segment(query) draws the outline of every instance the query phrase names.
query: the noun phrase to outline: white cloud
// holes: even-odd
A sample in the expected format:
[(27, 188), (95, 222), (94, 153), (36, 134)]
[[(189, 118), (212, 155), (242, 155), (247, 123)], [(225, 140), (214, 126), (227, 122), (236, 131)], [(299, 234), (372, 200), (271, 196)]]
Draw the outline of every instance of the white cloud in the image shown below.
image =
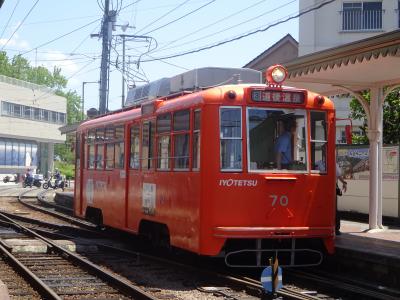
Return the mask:
[(20, 39), (19, 35), (17, 33), (10, 39), (12, 40), (8, 41), (8, 38), (4, 38), (0, 39), (0, 46), (2, 46), (6, 45), (5, 49), (9, 49), (18, 50), (24, 51), (30, 49), (30, 45), (28, 41), (23, 39)]
[(42, 61), (40, 61), (40, 64), (51, 70), (52, 70), (54, 66), (59, 66), (62, 70), (62, 74), (67, 77), (71, 76), (71, 75), (79, 69), (79, 67), (75, 60), (70, 59), (73, 57), (64, 54), (59, 51), (50, 51), (42, 55)]

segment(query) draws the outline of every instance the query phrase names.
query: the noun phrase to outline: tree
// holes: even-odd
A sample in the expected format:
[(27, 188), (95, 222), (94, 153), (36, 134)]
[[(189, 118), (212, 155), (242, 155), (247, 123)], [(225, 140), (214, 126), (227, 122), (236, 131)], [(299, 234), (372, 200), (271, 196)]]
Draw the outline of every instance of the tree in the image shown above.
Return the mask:
[(7, 76), (10, 76), (11, 72), (11, 67), (9, 63), (9, 60), (7, 56), (5, 51), (1, 51), (0, 54), (0, 74)]
[[(383, 144), (396, 144), (400, 143), (400, 88), (390, 93), (385, 100), (383, 110)], [(350, 117), (354, 119), (363, 120), (364, 124), (361, 128), (363, 135), (360, 137), (355, 137), (355, 142), (364, 143), (368, 143), (368, 139), (366, 134), (367, 126), (366, 115), (364, 110), (360, 104), (354, 97), (350, 103), (351, 114), (350, 112)], [(369, 104), (370, 101), (370, 92), (364, 92), (363, 95)]]
[(78, 95), (76, 91), (72, 91), (70, 90), (66, 92), (59, 90), (55, 92), (58, 95), (66, 98), (67, 100), (67, 124), (72, 124), (78, 122), (82, 120), (81, 103), (81, 97)]

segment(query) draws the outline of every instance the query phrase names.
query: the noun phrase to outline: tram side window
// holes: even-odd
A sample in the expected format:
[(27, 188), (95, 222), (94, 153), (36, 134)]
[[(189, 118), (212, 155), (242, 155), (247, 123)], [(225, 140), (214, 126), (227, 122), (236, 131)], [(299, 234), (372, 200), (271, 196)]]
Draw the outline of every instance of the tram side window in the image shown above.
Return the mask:
[(105, 167), (108, 171), (109, 170), (114, 168), (114, 147), (115, 131), (113, 127), (107, 127), (105, 131), (105, 139), (106, 145), (105, 163)]
[(87, 138), (88, 148), (88, 158), (87, 163), (88, 161), (87, 168), (90, 169), (94, 169), (95, 165), (95, 147), (94, 143), (95, 137), (95, 132), (94, 130), (90, 130), (89, 129)]
[(174, 142), (174, 155), (173, 153), (174, 161), (174, 170), (189, 170), (189, 140), (190, 136), (189, 132), (190, 126), (190, 110), (184, 110), (182, 111), (178, 111), (174, 113), (173, 120)]
[(192, 169), (195, 170), (199, 170), (200, 166), (200, 126), (201, 122), (200, 115), (201, 110), (195, 110), (194, 112), (194, 116), (193, 137), (193, 141), (192, 146), (193, 144), (192, 157), (193, 157), (192, 164)]
[(97, 129), (96, 132), (96, 156), (96, 160), (95, 158), (96, 163), (95, 165), (96, 169), (101, 170), (104, 168), (104, 143), (103, 145), (104, 139), (104, 129)]
[(117, 169), (123, 169), (124, 167), (124, 127), (122, 126), (118, 126), (120, 127), (116, 127), (115, 133), (114, 160), (114, 167)]
[(170, 148), (171, 148), (170, 142), (171, 138), (170, 139), (171, 123), (171, 113), (167, 113), (157, 117), (156, 125), (157, 123), (157, 145), (158, 149), (157, 170), (170, 170), (170, 160), (171, 152)]
[(142, 150), (141, 159), (142, 169), (146, 170), (155, 168), (154, 167), (154, 159), (153, 155), (154, 149), (155, 124), (155, 123), (155, 121), (156, 120), (146, 121), (143, 122), (142, 133)]
[(242, 109), (238, 107), (224, 107), (220, 109), (220, 166), (222, 171), (242, 171), (242, 118)]
[(310, 111), (311, 144), (311, 153), (312, 171), (326, 174), (327, 170), (327, 123), (326, 121), (327, 117), (326, 112), (315, 111)]
[(130, 168), (133, 169), (139, 169), (139, 125), (135, 125), (131, 127), (131, 133), (130, 139), (131, 137), (130, 160)]

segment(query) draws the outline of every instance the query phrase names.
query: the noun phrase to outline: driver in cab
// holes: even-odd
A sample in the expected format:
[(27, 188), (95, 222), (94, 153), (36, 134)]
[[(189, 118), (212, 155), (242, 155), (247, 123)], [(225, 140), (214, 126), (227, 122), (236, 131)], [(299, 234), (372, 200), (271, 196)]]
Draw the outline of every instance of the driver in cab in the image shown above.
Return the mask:
[(292, 162), (292, 133), (296, 128), (293, 122), (289, 122), (278, 121), (278, 137), (274, 146), (275, 160), (277, 169), (289, 169), (290, 165)]

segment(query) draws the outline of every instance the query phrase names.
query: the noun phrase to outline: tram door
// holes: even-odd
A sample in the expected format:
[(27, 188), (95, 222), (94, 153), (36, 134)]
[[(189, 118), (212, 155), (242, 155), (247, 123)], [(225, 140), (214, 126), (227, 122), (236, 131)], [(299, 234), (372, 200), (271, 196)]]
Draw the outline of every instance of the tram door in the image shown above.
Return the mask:
[(139, 214), (141, 210), (140, 201), (142, 193), (141, 188), (141, 177), (139, 172), (140, 166), (140, 150), (141, 128), (140, 123), (135, 123), (128, 126), (127, 138), (127, 142), (129, 139), (129, 155), (127, 173), (128, 171), (127, 190), (127, 195), (126, 203), (127, 211), (125, 223), (127, 228), (137, 231), (138, 229), (138, 221), (140, 217)]
[(81, 133), (77, 133), (76, 135), (75, 148), (74, 146), (75, 154), (75, 179), (74, 190), (75, 200), (74, 202), (75, 208), (74, 210), (76, 214), (81, 215), (82, 215), (82, 186), (81, 188), (82, 183), (81, 180), (82, 176), (81, 171), (82, 173), (82, 167), (84, 167), (80, 164), (82, 163), (83, 159), (81, 159), (83, 152), (84, 143), (82, 143), (82, 137)]
[(96, 181), (96, 189), (99, 194), (97, 199), (104, 199), (102, 206), (107, 206), (103, 210), (103, 219), (105, 224), (120, 228), (124, 226), (125, 204), (125, 186), (126, 182), (125, 159), (125, 129), (124, 125), (117, 125), (117, 126), (106, 128), (105, 141), (105, 172), (101, 172), (105, 175), (100, 180)]

